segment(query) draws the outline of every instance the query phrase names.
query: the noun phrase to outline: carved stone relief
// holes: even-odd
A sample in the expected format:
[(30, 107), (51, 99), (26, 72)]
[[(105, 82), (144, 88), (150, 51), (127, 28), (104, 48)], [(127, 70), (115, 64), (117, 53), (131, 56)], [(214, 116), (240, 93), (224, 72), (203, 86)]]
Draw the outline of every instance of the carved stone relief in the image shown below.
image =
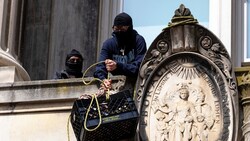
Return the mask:
[(250, 76), (249, 67), (243, 67), (239, 68), (236, 68), (236, 73), (240, 97), (241, 102), (242, 106), (241, 122), (242, 136), (243, 139), (244, 137), (244, 141), (246, 141), (250, 140), (250, 105), (249, 96), (250, 98)]
[(197, 21), (190, 15), (180, 15), (180, 13), (185, 14), (192, 14), (181, 4), (179, 12), (176, 17), (172, 19), (172, 24), (163, 30), (161, 34), (154, 40), (145, 57), (140, 70), (136, 91), (137, 93), (136, 98), (137, 106), (141, 115), (139, 123), (139, 132), (140, 140), (145, 141), (213, 141), (221, 140), (229, 141), (237, 139), (238, 122), (237, 124), (238, 117), (235, 113), (238, 109), (238, 102), (236, 85), (229, 56), (222, 43), (213, 34), (203, 27), (197, 24)]

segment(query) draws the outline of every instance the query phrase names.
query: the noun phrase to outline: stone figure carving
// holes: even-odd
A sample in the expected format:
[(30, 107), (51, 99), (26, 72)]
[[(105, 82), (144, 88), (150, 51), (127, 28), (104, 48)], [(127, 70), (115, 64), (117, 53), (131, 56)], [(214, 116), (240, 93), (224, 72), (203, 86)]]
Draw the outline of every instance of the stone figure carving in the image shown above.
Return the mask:
[(159, 100), (157, 100), (153, 102), (153, 108), (152, 106), (156, 119), (157, 119), (157, 123), (156, 128), (157, 128), (156, 139), (158, 141), (165, 141), (168, 137), (169, 130), (169, 126), (168, 125), (170, 121), (173, 118), (168, 115), (171, 111), (168, 105), (166, 104), (160, 104)]
[(212, 109), (210, 105), (205, 102), (205, 95), (202, 90), (201, 88), (198, 88), (194, 91), (193, 92), (197, 94), (197, 97), (195, 105), (196, 112), (197, 116), (196, 117), (196, 121), (197, 121), (194, 126), (196, 127), (197, 134), (196, 136), (196, 140), (199, 141), (208, 141), (208, 136), (209, 130), (211, 130), (214, 124), (214, 118), (212, 112), (208, 112), (208, 111), (212, 111)]
[(169, 140), (174, 141), (190, 141), (188, 140), (192, 139), (192, 126), (194, 121), (195, 111), (194, 105), (192, 102), (188, 101), (189, 93), (188, 87), (184, 85), (183, 87), (179, 89), (179, 93), (180, 101), (178, 102), (177, 103), (172, 112), (173, 116), (173, 125), (171, 125), (171, 129), (169, 135)]
[[(178, 95), (178, 97), (169, 95), (166, 95), (173, 101), (177, 101), (175, 105), (169, 104), (163, 100), (155, 99), (152, 103), (151, 107), (154, 113), (156, 120), (156, 129), (155, 140), (160, 141), (168, 141), (166, 140), (173, 141), (208, 141), (209, 137), (209, 133), (213, 127), (215, 122), (211, 106), (205, 101), (206, 96), (201, 88), (197, 87), (192, 87), (185, 84), (181, 84), (181, 87), (174, 92), (173, 91), (173, 95)], [(189, 96), (191, 93), (194, 97), (193, 100), (189, 100)]]
[(208, 136), (207, 125), (206, 125), (204, 120), (205, 118), (205, 116), (201, 114), (199, 115), (197, 115), (197, 120), (196, 118), (197, 122), (194, 124), (196, 125), (196, 129), (197, 133), (196, 134), (196, 139), (194, 140), (201, 141), (208, 141)]
[(213, 127), (214, 121), (214, 120), (212, 116), (212, 113), (206, 111), (211, 111), (212, 109), (210, 105), (205, 102), (205, 96), (206, 96), (200, 88), (197, 88), (196, 91), (198, 92), (197, 99), (195, 104), (196, 112), (199, 113), (199, 114), (204, 116), (205, 117), (204, 121), (205, 119), (206, 123), (211, 130), (212, 125)]

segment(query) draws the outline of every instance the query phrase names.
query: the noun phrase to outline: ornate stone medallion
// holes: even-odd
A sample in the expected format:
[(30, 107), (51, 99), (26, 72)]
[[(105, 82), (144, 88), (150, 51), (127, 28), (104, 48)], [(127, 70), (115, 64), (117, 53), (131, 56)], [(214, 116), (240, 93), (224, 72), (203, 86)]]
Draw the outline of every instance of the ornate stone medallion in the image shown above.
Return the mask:
[[(238, 101), (234, 75), (232, 70), (230, 58), (222, 43), (213, 34), (203, 27), (197, 24), (197, 20), (192, 19), (191, 12), (181, 5), (178, 13), (189, 14), (187, 19), (184, 14), (172, 21), (177, 22), (166, 28), (163, 31), (155, 40), (150, 47), (146, 55), (141, 67), (136, 90), (137, 93), (136, 98), (137, 106), (141, 115), (139, 123), (139, 138), (143, 141), (214, 141), (223, 140), (227, 141), (236, 140), (237, 136), (238, 122), (238, 118), (236, 114)], [(180, 20), (184, 17), (184, 21)]]

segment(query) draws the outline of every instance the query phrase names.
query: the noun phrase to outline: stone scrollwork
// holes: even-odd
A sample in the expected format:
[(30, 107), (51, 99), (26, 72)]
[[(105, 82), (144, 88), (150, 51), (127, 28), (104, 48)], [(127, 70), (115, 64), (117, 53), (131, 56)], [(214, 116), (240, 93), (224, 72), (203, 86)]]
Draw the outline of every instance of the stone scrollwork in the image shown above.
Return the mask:
[[(139, 75), (142, 80), (139, 85), (139, 87), (137, 91), (138, 98), (137, 99), (138, 101), (142, 100), (140, 99), (141, 97), (142, 89), (145, 84), (146, 81), (151, 73), (158, 65), (163, 59), (163, 55), (162, 54), (159, 50), (155, 49), (154, 49), (150, 51), (150, 56), (147, 60), (146, 63), (143, 64), (141, 68), (141, 72), (140, 70)], [(165, 45), (164, 43), (164, 47), (168, 47)], [(164, 49), (163, 47), (162, 49)]]
[(234, 79), (233, 78), (233, 74), (231, 62), (229, 58), (229, 56), (225, 48), (219, 43), (212, 43), (212, 41), (210, 37), (208, 36), (204, 37), (202, 37), (201, 42), (201, 47), (205, 50), (200, 50), (202, 54), (206, 56), (208, 58), (218, 66), (225, 76), (228, 82), (230, 88), (233, 92), (232, 93), (235, 97), (236, 91), (236, 83)]

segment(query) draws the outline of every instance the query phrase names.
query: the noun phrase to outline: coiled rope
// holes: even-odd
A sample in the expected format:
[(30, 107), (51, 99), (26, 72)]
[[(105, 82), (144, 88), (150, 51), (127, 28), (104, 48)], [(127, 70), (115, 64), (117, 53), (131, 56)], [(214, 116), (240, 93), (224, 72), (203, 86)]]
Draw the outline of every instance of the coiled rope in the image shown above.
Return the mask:
[[(102, 120), (101, 113), (98, 100), (96, 95), (95, 93), (90, 96), (92, 96), (91, 101), (87, 110), (84, 120), (84, 129), (88, 131), (95, 131), (101, 124)], [(97, 108), (98, 113), (99, 121), (98, 125), (95, 128), (91, 129), (87, 128), (87, 119), (91, 106), (92, 105), (94, 100), (95, 100)], [(82, 81), (84, 84), (85, 85), (90, 85), (92, 82), (97, 81), (98, 81), (105, 86), (104, 81), (98, 78), (93, 78), (91, 81), (87, 82), (84, 80), (84, 78), (86, 74), (92, 67), (102, 63), (105, 63), (105, 61), (101, 61), (93, 64), (85, 70), (82, 77)], [(68, 118), (67, 127), (68, 141), (70, 141), (69, 128), (69, 124), (71, 117), (71, 116), (70, 114)], [(109, 100), (110, 96), (110, 91), (108, 88), (106, 93), (105, 97), (106, 95), (106, 100)], [(108, 71), (107, 79), (109, 79), (109, 73)]]

